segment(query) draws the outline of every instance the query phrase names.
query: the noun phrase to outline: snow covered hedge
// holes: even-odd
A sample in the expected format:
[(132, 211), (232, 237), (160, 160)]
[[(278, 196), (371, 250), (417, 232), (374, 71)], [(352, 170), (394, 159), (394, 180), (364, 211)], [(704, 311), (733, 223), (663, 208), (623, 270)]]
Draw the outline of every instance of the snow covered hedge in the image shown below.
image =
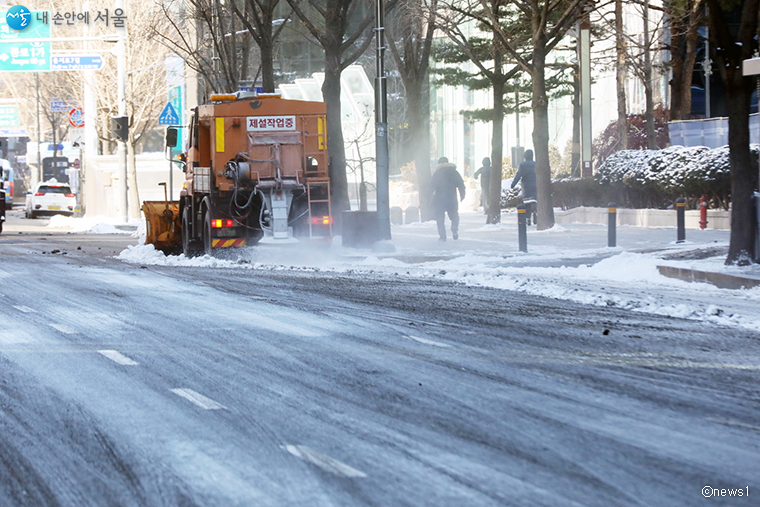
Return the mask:
[[(580, 206), (604, 206), (613, 201), (620, 207), (641, 208), (667, 208), (679, 197), (686, 197), (689, 207), (694, 207), (702, 195), (708, 196), (712, 207), (722, 207), (727, 209), (730, 202), (730, 171), (728, 146), (717, 148), (672, 146), (661, 150), (628, 150), (615, 152), (598, 168), (594, 179), (580, 179), (558, 180), (553, 182), (554, 205), (565, 208)], [(760, 145), (751, 145), (755, 166)]]

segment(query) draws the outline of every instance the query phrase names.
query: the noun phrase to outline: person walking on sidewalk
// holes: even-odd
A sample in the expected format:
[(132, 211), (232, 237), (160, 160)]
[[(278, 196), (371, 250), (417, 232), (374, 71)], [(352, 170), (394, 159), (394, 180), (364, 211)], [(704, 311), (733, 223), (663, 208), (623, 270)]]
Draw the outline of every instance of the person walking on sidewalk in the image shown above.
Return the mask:
[(526, 207), (527, 221), (527, 225), (531, 225), (531, 215), (533, 218), (533, 223), (537, 224), (537, 192), (535, 168), (535, 163), (533, 159), (533, 150), (526, 150), (524, 154), (524, 161), (520, 164), (511, 185), (513, 189), (522, 179), (521, 191), (523, 202)]
[(438, 165), (432, 177), (433, 202), (439, 237), (439, 241), (446, 241), (445, 216), (447, 212), (451, 223), (452, 236), (454, 240), (458, 240), (458, 235), (459, 217), (458, 210), (457, 189), (459, 192), (460, 200), (464, 200), (465, 196), (465, 186), (461, 175), (457, 172), (455, 164), (449, 162), (446, 157), (441, 157), (438, 161)]
[(481, 187), (481, 202), (485, 214), (488, 214), (488, 202), (491, 173), (491, 162), (489, 157), (485, 157), (482, 162), (482, 167), (477, 170), (474, 174), (474, 179), (480, 177)]

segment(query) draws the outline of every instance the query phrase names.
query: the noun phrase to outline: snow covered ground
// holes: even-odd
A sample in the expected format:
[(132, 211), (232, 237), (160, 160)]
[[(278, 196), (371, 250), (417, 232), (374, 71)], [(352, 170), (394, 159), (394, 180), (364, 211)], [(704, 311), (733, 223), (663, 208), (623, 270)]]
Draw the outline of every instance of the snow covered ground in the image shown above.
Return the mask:
[(618, 247), (606, 248), (606, 227), (587, 224), (559, 225), (548, 231), (530, 230), (528, 235), (529, 253), (519, 253), (514, 215), (504, 214), (502, 224), (485, 225), (482, 213), (463, 213), (459, 241), (438, 242), (435, 222), (393, 226), (392, 233), (395, 252), (379, 254), (367, 250), (342, 248), (338, 237), (331, 245), (324, 248), (264, 245), (235, 251), (227, 258), (167, 256), (145, 245), (138, 229), (134, 245), (121, 252), (117, 259), (136, 264), (235, 269), (313, 270), (347, 274), (356, 273), (407, 277), (411, 279), (436, 278), (472, 285), (484, 286), (588, 304), (698, 320), (724, 326), (732, 326), (760, 331), (760, 287), (738, 290), (720, 289), (707, 283), (690, 283), (661, 275), (656, 266), (663, 265), (760, 278), (760, 266), (726, 267), (723, 263), (729, 239), (729, 231), (687, 231), (687, 243), (675, 244), (675, 228), (618, 227)]

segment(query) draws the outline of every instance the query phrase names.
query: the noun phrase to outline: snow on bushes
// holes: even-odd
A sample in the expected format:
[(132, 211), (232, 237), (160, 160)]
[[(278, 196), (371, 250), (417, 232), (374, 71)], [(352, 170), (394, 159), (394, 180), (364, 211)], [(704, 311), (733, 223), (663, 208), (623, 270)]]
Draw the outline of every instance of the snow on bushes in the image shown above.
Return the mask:
[[(660, 208), (669, 207), (677, 197), (685, 197), (693, 208), (703, 194), (707, 196), (713, 206), (727, 209), (730, 202), (730, 174), (729, 151), (727, 146), (719, 148), (673, 146), (660, 150), (625, 150), (614, 153), (598, 167), (594, 185), (573, 183), (571, 179), (554, 182), (554, 195), (559, 198), (555, 205), (566, 207), (578, 206), (579, 201), (588, 206), (604, 206), (608, 200), (624, 207), (641, 208), (649, 207)], [(756, 162), (760, 145), (750, 146)], [(584, 192), (582, 196), (572, 195), (578, 191)], [(597, 184), (601, 189), (594, 188)]]

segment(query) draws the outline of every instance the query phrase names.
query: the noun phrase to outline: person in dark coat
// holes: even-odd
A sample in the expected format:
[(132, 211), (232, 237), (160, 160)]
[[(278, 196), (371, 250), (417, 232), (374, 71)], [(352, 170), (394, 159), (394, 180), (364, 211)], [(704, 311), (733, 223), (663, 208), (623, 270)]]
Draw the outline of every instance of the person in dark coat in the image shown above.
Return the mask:
[(491, 162), (489, 157), (485, 157), (482, 162), (483, 166), (474, 173), (475, 178), (481, 177), (481, 203), (484, 209), (484, 213), (488, 215), (488, 201), (490, 184), (491, 174)]
[(533, 218), (533, 223), (537, 223), (537, 214), (536, 210), (537, 200), (537, 193), (535, 167), (532, 150), (526, 150), (524, 154), (524, 160), (519, 166), (511, 185), (511, 188), (514, 188), (518, 182), (522, 181), (521, 188), (522, 199), (526, 207), (527, 221), (527, 225), (531, 225), (531, 215)]
[(439, 236), (439, 241), (446, 241), (445, 216), (447, 212), (451, 223), (451, 228), (453, 239), (457, 241), (458, 237), (459, 216), (458, 210), (457, 189), (459, 192), (460, 200), (464, 200), (465, 196), (465, 186), (461, 175), (457, 172), (455, 164), (449, 163), (447, 157), (441, 157), (438, 162), (438, 165), (432, 177), (431, 183), (433, 191), (433, 202)]

